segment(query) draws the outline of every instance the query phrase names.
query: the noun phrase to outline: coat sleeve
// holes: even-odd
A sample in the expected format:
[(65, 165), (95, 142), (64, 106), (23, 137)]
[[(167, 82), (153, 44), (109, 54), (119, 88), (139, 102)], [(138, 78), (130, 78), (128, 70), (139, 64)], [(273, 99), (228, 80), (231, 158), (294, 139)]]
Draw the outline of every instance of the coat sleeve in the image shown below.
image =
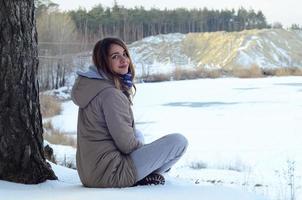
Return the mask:
[(136, 139), (134, 129), (132, 125), (132, 118), (130, 112), (130, 104), (128, 100), (124, 95), (124, 94), (116, 89), (111, 88), (104, 91), (104, 96), (102, 106), (104, 113), (105, 118), (108, 129), (117, 147), (122, 153), (126, 154), (130, 153), (142, 145), (140, 141)]

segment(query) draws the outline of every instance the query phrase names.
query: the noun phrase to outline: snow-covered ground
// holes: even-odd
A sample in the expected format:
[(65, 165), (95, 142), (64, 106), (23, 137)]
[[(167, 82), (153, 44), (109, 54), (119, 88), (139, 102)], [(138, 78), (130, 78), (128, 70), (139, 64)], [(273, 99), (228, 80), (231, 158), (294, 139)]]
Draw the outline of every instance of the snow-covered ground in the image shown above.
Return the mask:
[[(244, 189), (255, 191), (273, 199), (289, 199), (290, 193), (289, 183), (294, 182), (296, 199), (301, 200), (302, 172), (302, 149), (301, 145), (302, 139), (301, 128), (302, 114), (302, 77), (285, 77), (279, 78), (240, 79), (234, 78), (206, 79), (148, 84), (140, 84), (135, 98), (134, 109), (138, 128), (145, 134), (147, 141), (151, 141), (168, 133), (177, 132), (184, 134), (189, 140), (190, 145), (186, 154), (171, 173), (171, 176), (205, 182), (209, 181), (240, 186)], [(294, 172), (288, 172), (290, 164), (287, 162), (294, 162)], [(294, 180), (289, 181), (291, 173), (294, 173)]]
[[(289, 167), (288, 161), (295, 161), (295, 186), (297, 199), (302, 199), (301, 190), (302, 160), (301, 156), (302, 150), (301, 144), (302, 138), (301, 130), (302, 110), (302, 77), (274, 77), (270, 78), (242, 79), (234, 78), (206, 79), (137, 84), (137, 93), (134, 99), (134, 112), (137, 126), (143, 133), (148, 143), (166, 134), (176, 132), (181, 133), (187, 137), (190, 144), (187, 152), (183, 158), (170, 173), (170, 176), (188, 180), (192, 182), (209, 182), (226, 185), (235, 185), (245, 190), (255, 191), (272, 199), (285, 199), (289, 196), (290, 189), (288, 185), (290, 175), (287, 171)], [(77, 109), (72, 102), (65, 102), (64, 107), (64, 112), (53, 119), (54, 125), (68, 132), (75, 132)]]
[[(302, 109), (302, 77), (274, 77), (270, 78), (244, 79), (232, 78), (206, 79), (153, 83), (147, 83), (137, 84), (137, 93), (134, 99), (134, 112), (136, 120), (136, 126), (143, 132), (146, 142), (150, 142), (166, 134), (176, 132), (181, 133), (189, 139), (189, 146), (185, 155), (167, 175), (167, 184), (163, 186), (141, 187), (121, 189), (89, 189), (81, 187), (76, 171), (52, 165), (61, 181), (48, 181), (37, 186), (27, 186), (0, 181), (0, 196), (5, 196), (9, 199), (15, 199), (23, 197), (34, 199), (40, 195), (50, 199), (52, 195), (66, 199), (81, 199), (86, 197), (108, 199), (159, 199), (182, 199), (190, 197), (190, 199), (224, 199), (228, 200), (259, 199), (265, 198), (275, 200), (285, 200), (290, 199), (291, 183), (295, 193), (296, 200), (302, 200), (302, 149), (301, 145), (302, 137), (301, 131)], [(52, 118), (53, 126), (71, 134), (76, 134), (77, 107), (69, 100), (63, 104), (63, 111), (61, 115)], [(75, 151), (63, 152), (59, 145), (54, 148), (54, 153), (68, 159)], [(294, 170), (289, 170), (292, 165)]]
[(193, 184), (185, 180), (181, 180), (177, 178), (169, 177), (166, 184), (163, 186), (141, 186), (128, 188), (116, 189), (110, 188), (106, 189), (94, 188), (84, 188), (81, 184), (76, 171), (71, 169), (55, 165), (51, 165), (59, 178), (59, 181), (47, 181), (41, 184), (35, 185), (25, 185), (1, 181), (0, 182), (0, 197), (4, 200), (15, 200), (19, 199), (26, 200), (70, 200), (81, 200), (85, 199), (94, 200), (116, 200), (120, 199), (127, 200), (154, 200), (152, 199), (163, 200), (203, 199), (212, 200), (266, 200), (262, 197), (251, 193), (245, 192), (235, 188), (209, 185), (210, 184)]

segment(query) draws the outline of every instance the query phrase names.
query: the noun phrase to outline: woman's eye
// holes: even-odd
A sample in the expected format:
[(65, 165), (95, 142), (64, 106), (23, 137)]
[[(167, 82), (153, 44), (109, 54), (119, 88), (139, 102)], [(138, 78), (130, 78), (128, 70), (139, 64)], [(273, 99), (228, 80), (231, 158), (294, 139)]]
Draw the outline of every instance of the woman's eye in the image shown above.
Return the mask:
[(128, 57), (127, 53), (123, 53), (124, 58), (125, 57)]
[(119, 56), (116, 55), (112, 56), (112, 59), (117, 59), (117, 57)]

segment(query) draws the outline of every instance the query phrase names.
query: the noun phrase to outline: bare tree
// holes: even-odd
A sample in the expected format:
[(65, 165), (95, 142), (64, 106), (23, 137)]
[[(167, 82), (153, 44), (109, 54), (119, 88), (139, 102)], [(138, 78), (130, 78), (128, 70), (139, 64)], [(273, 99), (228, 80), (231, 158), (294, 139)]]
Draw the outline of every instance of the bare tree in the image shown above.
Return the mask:
[(41, 90), (58, 88), (64, 86), (66, 77), (65, 76), (67, 72), (71, 71), (72, 61), (71, 56), (80, 51), (80, 47), (81, 43), (78, 42), (76, 36), (76, 28), (74, 23), (70, 16), (66, 13), (61, 13), (56, 5), (49, 6), (49, 7), (43, 11), (41, 11), (39, 17), (37, 17), (37, 29), (39, 37), (39, 55), (40, 59), (39, 72), (39, 81)]
[(57, 179), (49, 164), (46, 161), (43, 154), (43, 133), (41, 116), (40, 111), (38, 82), (37, 77), (38, 58), (37, 49), (37, 38), (34, 5), (34, 0), (0, 0), (0, 97), (0, 179), (16, 182), (30, 184), (34, 184), (42, 182), (48, 179)]

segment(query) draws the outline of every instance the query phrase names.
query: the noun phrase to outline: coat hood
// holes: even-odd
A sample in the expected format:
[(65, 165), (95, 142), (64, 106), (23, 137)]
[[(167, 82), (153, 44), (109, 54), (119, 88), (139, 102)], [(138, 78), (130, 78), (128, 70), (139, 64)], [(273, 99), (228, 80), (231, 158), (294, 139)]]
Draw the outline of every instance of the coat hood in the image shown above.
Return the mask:
[(107, 88), (113, 87), (114, 88), (115, 87), (112, 81), (108, 79), (106, 75), (103, 73), (99, 73), (96, 67), (94, 66), (90, 66), (88, 71), (84, 72), (80, 71), (77, 71), (78, 78), (76, 80), (74, 85), (72, 89), (71, 96), (73, 102), (81, 108), (83, 108), (87, 106), (92, 99), (96, 96), (102, 91)]

